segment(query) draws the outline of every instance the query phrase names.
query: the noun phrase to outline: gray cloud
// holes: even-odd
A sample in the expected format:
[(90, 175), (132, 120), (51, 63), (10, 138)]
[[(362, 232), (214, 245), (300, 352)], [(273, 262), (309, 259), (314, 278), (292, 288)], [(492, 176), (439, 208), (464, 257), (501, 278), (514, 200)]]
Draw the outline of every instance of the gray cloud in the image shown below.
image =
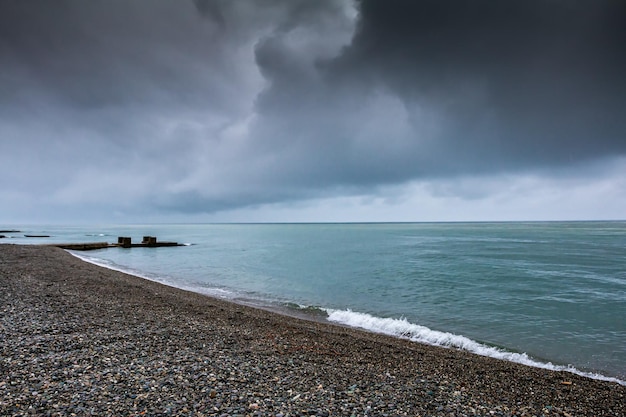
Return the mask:
[(626, 152), (625, 84), (621, 75), (626, 69), (623, 51), (625, 7), (619, 2), (520, 2), (398, 1), (387, 2), (361, 1), (356, 35), (337, 57), (319, 60), (312, 66), (288, 48), (283, 37), (270, 38), (256, 47), (257, 64), (273, 85), (260, 96), (259, 110), (268, 131), (265, 135), (310, 157), (298, 162), (303, 184), (309, 178), (324, 186), (340, 183), (358, 186), (420, 178), (564, 166)]
[[(622, 1), (411, 1), (269, 0), (258, 2), (206, 0), (85, 2), (76, 0), (28, 1), (2, 0), (0, 8), (0, 153), (6, 155), (0, 169), (0, 187), (25, 207), (34, 201), (53, 208), (87, 205), (100, 206), (102, 210), (198, 213), (371, 193), (384, 187), (419, 181), (452, 181), (456, 178), (521, 173), (531, 170), (545, 174), (597, 171), (598, 161), (626, 155), (626, 53), (626, 7)], [(486, 191), (462, 188), (458, 196), (484, 196)], [(446, 193), (461, 189), (446, 182)]]
[[(408, 103), (422, 103), (439, 111), (445, 125), (432, 152), (446, 154), (463, 169), (478, 169), (487, 162), (498, 169), (514, 166), (542, 166), (548, 164), (563, 164), (625, 152), (626, 110), (626, 85), (621, 74), (626, 73), (626, 56), (623, 45), (626, 41), (626, 6), (620, 1), (585, 2), (551, 1), (496, 2), (480, 1), (443, 1), (398, 2), (362, 1), (359, 29), (351, 46), (334, 65), (339, 68), (340, 80), (356, 83), (358, 88), (373, 85), (388, 89)], [(456, 159), (450, 150), (455, 150), (463, 156)]]

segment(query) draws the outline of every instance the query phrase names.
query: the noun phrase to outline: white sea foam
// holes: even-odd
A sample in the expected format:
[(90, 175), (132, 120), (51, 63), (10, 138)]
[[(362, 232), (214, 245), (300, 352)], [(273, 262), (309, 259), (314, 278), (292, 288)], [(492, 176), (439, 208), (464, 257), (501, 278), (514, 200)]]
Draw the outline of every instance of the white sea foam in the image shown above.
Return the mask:
[(214, 287), (204, 287), (192, 285), (182, 285), (178, 280), (172, 279), (168, 279), (162, 276), (156, 276), (144, 273), (140, 271), (118, 265), (113, 262), (99, 258), (89, 256), (68, 251), (72, 255), (86, 262), (112, 270), (136, 276), (145, 279), (181, 289), (202, 294), (224, 299), (234, 299), (237, 295), (236, 293), (227, 289)]
[(541, 362), (530, 357), (525, 353), (517, 353), (486, 345), (475, 341), (464, 336), (430, 329), (424, 326), (412, 323), (404, 318), (397, 319), (393, 318), (383, 318), (364, 313), (355, 312), (351, 310), (342, 310), (326, 309), (329, 321), (374, 332), (410, 340), (416, 342), (445, 347), (459, 349), (481, 355), (535, 367), (558, 371), (565, 371), (595, 379), (613, 382), (626, 386), (626, 381), (594, 373), (583, 372), (571, 366), (555, 365), (549, 362)]
[(118, 265), (113, 262), (98, 258), (76, 253), (71, 251), (67, 251), (71, 254), (76, 257), (89, 263), (120, 272), (126, 273), (146, 279), (155, 281), (157, 280), (147, 275), (143, 274), (138, 271), (135, 271), (130, 268), (124, 268)]

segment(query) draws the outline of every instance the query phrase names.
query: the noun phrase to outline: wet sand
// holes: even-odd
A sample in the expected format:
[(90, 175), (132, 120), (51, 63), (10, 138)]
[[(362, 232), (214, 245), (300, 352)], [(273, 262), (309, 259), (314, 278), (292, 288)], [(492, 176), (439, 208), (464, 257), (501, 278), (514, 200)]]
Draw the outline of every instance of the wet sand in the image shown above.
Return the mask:
[(92, 415), (289, 416), (626, 416), (626, 386), (582, 377), (569, 373), (543, 370), (450, 349), (434, 347), (319, 322), (301, 320), (192, 293), (83, 262), (57, 247), (0, 245), (0, 415)]

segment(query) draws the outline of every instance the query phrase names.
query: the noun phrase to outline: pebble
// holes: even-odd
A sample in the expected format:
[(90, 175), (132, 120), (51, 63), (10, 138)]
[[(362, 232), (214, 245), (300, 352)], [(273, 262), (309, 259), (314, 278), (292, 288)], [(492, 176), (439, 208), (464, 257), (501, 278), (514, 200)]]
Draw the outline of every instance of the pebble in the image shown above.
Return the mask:
[(529, 367), (334, 326), (298, 320), (213, 299), (87, 264), (56, 248), (0, 245), (0, 415), (161, 415), (290, 417), (301, 416), (516, 416), (520, 415), (601, 416), (626, 416), (626, 386)]

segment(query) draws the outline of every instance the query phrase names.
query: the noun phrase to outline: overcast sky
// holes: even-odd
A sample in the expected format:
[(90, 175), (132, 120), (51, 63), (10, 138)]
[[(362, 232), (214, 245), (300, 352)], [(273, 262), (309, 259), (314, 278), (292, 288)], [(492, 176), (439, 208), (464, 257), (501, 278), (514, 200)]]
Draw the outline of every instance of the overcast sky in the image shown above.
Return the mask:
[(195, 221), (422, 221), (626, 219), (626, 3), (622, 0), (425, 1), (367, 0), (133, 0), (0, 0), (0, 224), (39, 223)]

